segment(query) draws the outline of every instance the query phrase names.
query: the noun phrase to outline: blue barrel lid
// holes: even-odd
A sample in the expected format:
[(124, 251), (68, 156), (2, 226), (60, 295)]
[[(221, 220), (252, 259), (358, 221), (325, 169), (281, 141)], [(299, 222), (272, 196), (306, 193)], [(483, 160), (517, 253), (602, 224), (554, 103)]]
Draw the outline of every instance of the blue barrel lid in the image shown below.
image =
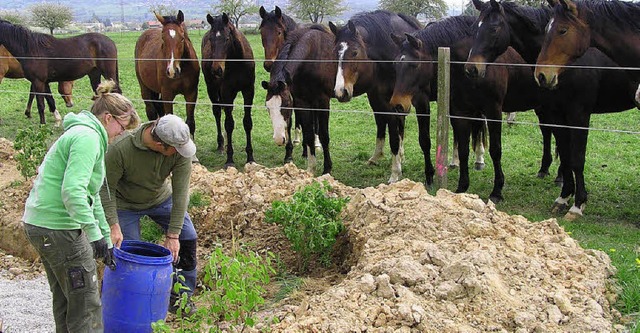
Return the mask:
[(114, 256), (119, 259), (141, 264), (154, 265), (163, 265), (170, 264), (173, 260), (170, 250), (157, 244), (136, 240), (124, 240), (120, 248), (114, 248)]

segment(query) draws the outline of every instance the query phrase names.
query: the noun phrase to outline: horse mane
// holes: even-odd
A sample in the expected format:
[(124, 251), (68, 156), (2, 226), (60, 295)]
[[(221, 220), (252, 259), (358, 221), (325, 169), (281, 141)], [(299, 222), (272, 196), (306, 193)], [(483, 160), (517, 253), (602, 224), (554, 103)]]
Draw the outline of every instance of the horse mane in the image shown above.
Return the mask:
[[(368, 32), (364, 37), (369, 56), (373, 59), (381, 58), (386, 59), (395, 57), (395, 55), (391, 56), (382, 56), (376, 57), (374, 51), (386, 53), (392, 50), (395, 43), (391, 38), (390, 33), (390, 25), (391, 17), (396, 14), (388, 11), (380, 10), (369, 12), (362, 12), (355, 15), (350, 19), (351, 22), (360, 27), (364, 28)], [(406, 21), (404, 17), (400, 16), (404, 20)], [(413, 26), (415, 23), (409, 23)]]
[(281, 81), (286, 82), (286, 78), (287, 74), (291, 74), (291, 66), (299, 66), (300, 63), (296, 63), (285, 60), (294, 59), (301, 59), (302, 57), (296, 55), (296, 51), (299, 50), (295, 48), (303, 36), (311, 30), (315, 30), (329, 34), (331, 32), (323, 25), (317, 23), (294, 30), (288, 34), (284, 43), (274, 63), (271, 73), (271, 82), (276, 82)]
[(51, 44), (55, 37), (45, 34), (32, 31), (20, 25), (16, 25), (6, 20), (0, 19), (0, 35), (5, 36), (6, 40), (13, 41), (14, 46), (18, 46), (22, 48), (22, 50), (30, 50), (34, 55), (41, 53), (42, 49), (46, 49), (51, 47)]
[(510, 0), (508, 1), (503, 1), (500, 3), (504, 10), (506, 12), (518, 18), (522, 22), (532, 29), (535, 34), (544, 34), (546, 26), (551, 16), (551, 11), (549, 7), (545, 6), (540, 8), (521, 5)]
[[(586, 8), (587, 21), (592, 29), (601, 30), (610, 29), (612, 23), (621, 28), (634, 31), (634, 33), (640, 30), (640, 4), (636, 3), (616, 0), (611, 1), (597, 0), (590, 0), (588, 1), (576, 1), (575, 3), (578, 8)], [(556, 7), (555, 12), (557, 13), (562, 9)]]
[(401, 13), (397, 13), (398, 17), (399, 16), (406, 22), (416, 29), (422, 29), (422, 25), (420, 23), (415, 17), (411, 16)]
[(450, 46), (462, 39), (475, 35), (477, 29), (477, 25), (475, 25), (476, 17), (470, 16), (452, 16), (430, 24), (423, 29), (415, 33), (415, 37), (416, 37), (423, 41), (423, 44), (428, 51), (432, 54), (436, 53), (439, 46)]

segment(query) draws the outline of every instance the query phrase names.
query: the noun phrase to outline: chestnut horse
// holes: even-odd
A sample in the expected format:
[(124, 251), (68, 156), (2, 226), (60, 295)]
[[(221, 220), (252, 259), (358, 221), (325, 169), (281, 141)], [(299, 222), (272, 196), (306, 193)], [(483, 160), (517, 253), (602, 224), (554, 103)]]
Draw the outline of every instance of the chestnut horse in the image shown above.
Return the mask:
[(263, 64), (264, 68), (267, 72), (270, 72), (273, 62), (277, 57), (286, 39), (288, 34), (298, 28), (298, 24), (290, 17), (282, 13), (281, 9), (277, 5), (272, 12), (267, 12), (262, 5), (259, 10), (259, 13), (262, 20), (259, 27), (262, 43), (265, 53), (265, 60)]
[[(253, 125), (251, 114), (254, 95), (255, 73), (255, 64), (252, 49), (246, 37), (231, 23), (227, 14), (223, 14), (215, 17), (207, 14), (207, 20), (211, 26), (210, 30), (203, 36), (201, 51), (203, 72), (207, 88), (208, 95), (212, 104), (212, 111), (216, 121), (218, 151), (222, 151), (225, 141), (227, 157), (225, 167), (234, 166), (232, 137), (234, 126), (233, 111), (235, 98), (240, 91), (243, 95), (244, 105), (243, 125), (246, 137), (246, 143), (247, 163), (254, 162), (251, 133)], [(222, 137), (221, 120), (221, 111), (223, 107), (225, 112), (225, 119), (224, 126), (226, 138)]]
[(324, 161), (323, 174), (330, 173), (332, 168), (332, 162), (329, 151), (329, 134), (330, 100), (333, 95), (333, 90), (337, 68), (335, 62), (321, 62), (316, 60), (327, 60), (332, 59), (333, 34), (320, 24), (295, 30), (289, 34), (272, 68), (269, 82), (262, 81), (262, 87), (267, 90), (266, 105), (272, 122), (274, 133), (273, 140), (278, 145), (286, 144), (285, 163), (291, 161), (292, 147), (290, 136), (292, 110), (295, 109), (297, 120), (301, 120), (305, 147), (309, 152), (307, 159), (307, 170), (313, 174), (316, 165), (315, 134), (317, 134), (322, 145)]
[[(392, 95), (395, 78), (393, 63), (399, 53), (399, 49), (389, 34), (402, 34), (419, 30), (421, 25), (412, 17), (380, 10), (357, 14), (350, 19), (346, 25), (340, 28), (329, 22), (330, 27), (335, 36), (333, 59), (339, 59), (334, 90), (335, 97), (341, 102), (350, 101), (352, 97), (366, 93), (370, 105), (373, 111), (377, 127), (376, 146), (373, 156), (369, 160), (369, 164), (376, 164), (382, 153), (387, 126), (389, 133), (389, 143), (392, 156), (390, 183), (398, 181), (402, 175), (403, 146), (405, 113), (396, 113), (389, 101)], [(426, 94), (417, 94), (412, 102), (416, 110), (419, 132), (419, 141), (424, 157), (425, 167), (426, 187), (432, 186), (435, 171), (431, 162), (430, 149), (428, 99)]]
[[(563, 185), (561, 193), (552, 206), (552, 212), (556, 213), (567, 210), (570, 197), (575, 194), (575, 202), (566, 215), (566, 219), (572, 220), (582, 215), (587, 197), (586, 186), (584, 180), (584, 169), (588, 131), (579, 129), (588, 127), (591, 114), (625, 111), (633, 107), (633, 86), (627, 73), (623, 71), (592, 68), (577, 69), (570, 68), (560, 74), (561, 81), (556, 85), (554, 90), (542, 90), (540, 96), (544, 106), (541, 108), (545, 121), (555, 125), (551, 129), (555, 134), (562, 163)], [(512, 2), (499, 2), (492, 0), (488, 3), (474, 0), (474, 5), (481, 12), (478, 21), (480, 23), (472, 51), (469, 56), (469, 61), (484, 62), (493, 62), (497, 56), (511, 46), (521, 53), (529, 64), (534, 64), (542, 46), (545, 30), (553, 13), (547, 8), (536, 8), (518, 5)], [(618, 66), (610, 58), (595, 48), (590, 48), (584, 55), (576, 59), (572, 66), (609, 67)], [(467, 64), (468, 69), (482, 70), (483, 65)]]
[[(73, 81), (87, 75), (89, 76), (93, 91), (98, 87), (101, 75), (106, 79), (113, 79), (117, 85), (115, 91), (120, 92), (118, 77), (117, 50), (114, 42), (104, 35), (97, 33), (87, 33), (72, 37), (59, 39), (49, 35), (30, 31), (25, 28), (0, 19), (0, 42), (19, 62), (23, 70), (25, 78), (31, 82), (31, 92), (35, 95), (41, 124), (45, 124), (44, 105), (45, 95), (50, 94), (49, 82)], [(55, 102), (51, 99), (53, 106), (55, 111)], [(25, 112), (28, 116), (31, 112)]]
[[(8, 52), (4, 46), (0, 46), (0, 84), (4, 78), (19, 79), (24, 77), (24, 72), (19, 62)], [(67, 107), (73, 107), (72, 92), (74, 81), (64, 81), (58, 83), (58, 91), (65, 102)], [(49, 107), (50, 111), (55, 114), (57, 110), (56, 109), (55, 103), (51, 94), (49, 85), (47, 85), (47, 93), (44, 97)], [(36, 95), (30, 92), (24, 115), (30, 118), (31, 116), (31, 110), (33, 101)]]
[(173, 113), (173, 101), (176, 95), (182, 94), (186, 102), (186, 122), (193, 137), (196, 127), (194, 113), (198, 95), (198, 87), (200, 71), (197, 55), (188, 35), (184, 22), (184, 14), (180, 9), (177, 16), (161, 16), (155, 13), (157, 20), (162, 24), (162, 28), (150, 29), (143, 32), (137, 41), (135, 48), (135, 64), (136, 76), (138, 80), (148, 119), (153, 120), (164, 115)]

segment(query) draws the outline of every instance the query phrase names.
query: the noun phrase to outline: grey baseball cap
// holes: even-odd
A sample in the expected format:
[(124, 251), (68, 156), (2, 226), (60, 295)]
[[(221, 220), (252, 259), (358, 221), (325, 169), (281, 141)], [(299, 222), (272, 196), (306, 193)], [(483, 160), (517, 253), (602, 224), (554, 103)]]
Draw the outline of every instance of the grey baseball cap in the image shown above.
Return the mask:
[(194, 156), (196, 152), (196, 147), (190, 136), (190, 131), (188, 125), (178, 116), (172, 114), (168, 114), (158, 119), (155, 128), (156, 135), (165, 143), (175, 148), (180, 155), (187, 158), (190, 158)]

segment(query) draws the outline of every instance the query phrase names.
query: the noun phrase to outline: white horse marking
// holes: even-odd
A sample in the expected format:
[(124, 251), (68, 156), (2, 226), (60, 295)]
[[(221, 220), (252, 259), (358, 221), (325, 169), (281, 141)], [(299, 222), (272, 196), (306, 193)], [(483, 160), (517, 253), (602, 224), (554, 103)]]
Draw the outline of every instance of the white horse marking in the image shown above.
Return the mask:
[(285, 145), (287, 137), (286, 126), (287, 125), (280, 111), (282, 104), (282, 100), (280, 96), (276, 95), (270, 98), (266, 103), (266, 106), (269, 113), (271, 119), (274, 132), (273, 137), (275, 143), (280, 146)]
[(176, 31), (172, 29), (169, 29), (169, 33), (170, 37), (175, 38), (176, 34)]
[(483, 23), (483, 21), (479, 21), (478, 26), (479, 29)]
[(344, 58), (344, 55), (348, 48), (348, 44), (345, 42), (340, 42), (340, 48), (338, 52), (338, 68), (336, 78), (336, 83), (334, 88), (334, 92), (337, 97), (342, 97), (345, 83), (342, 66), (342, 62)]
[(551, 30), (552, 26), (554, 23), (554, 18), (552, 18), (549, 22), (546, 28), (546, 33), (547, 33)]

